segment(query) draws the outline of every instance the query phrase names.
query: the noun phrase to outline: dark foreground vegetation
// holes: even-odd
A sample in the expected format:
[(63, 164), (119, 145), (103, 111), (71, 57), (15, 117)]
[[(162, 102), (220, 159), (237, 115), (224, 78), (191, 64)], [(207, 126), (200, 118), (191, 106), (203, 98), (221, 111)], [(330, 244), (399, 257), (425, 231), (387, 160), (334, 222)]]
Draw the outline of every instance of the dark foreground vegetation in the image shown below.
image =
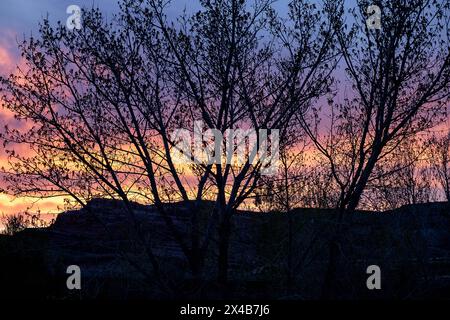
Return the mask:
[[(96, 200), (89, 202), (90, 211), (85, 209), (60, 214), (53, 225), (46, 228), (25, 229), (13, 235), (0, 237), (0, 270), (3, 295), (10, 298), (69, 299), (117, 298), (122, 299), (178, 299), (182, 298), (199, 299), (241, 298), (260, 299), (319, 299), (323, 297), (323, 285), (328, 259), (328, 244), (336, 210), (294, 209), (290, 214), (238, 212), (234, 218), (230, 246), (228, 284), (217, 284), (217, 245), (209, 248), (202, 276), (195, 279), (189, 271), (186, 259), (161, 217), (152, 206), (135, 205), (136, 215), (142, 234), (157, 257), (161, 271), (159, 276), (146, 274), (151, 268), (141, 246), (134, 241), (120, 201)], [(340, 244), (341, 257), (338, 263), (331, 298), (336, 299), (407, 299), (450, 298), (450, 211), (448, 203), (431, 203), (407, 206), (388, 212), (355, 212), (347, 214), (341, 227)], [(187, 236), (190, 231), (189, 211), (175, 203), (166, 209), (173, 217), (175, 223)], [(69, 265), (78, 265), (81, 269), (81, 290), (68, 290), (66, 286), (66, 270)], [(368, 290), (366, 286), (367, 275), (366, 270), (369, 265), (378, 265), (381, 269), (381, 290)], [(292, 223), (293, 237), (290, 248), (286, 230), (289, 219)], [(204, 203), (199, 214), (203, 219), (211, 203)]]

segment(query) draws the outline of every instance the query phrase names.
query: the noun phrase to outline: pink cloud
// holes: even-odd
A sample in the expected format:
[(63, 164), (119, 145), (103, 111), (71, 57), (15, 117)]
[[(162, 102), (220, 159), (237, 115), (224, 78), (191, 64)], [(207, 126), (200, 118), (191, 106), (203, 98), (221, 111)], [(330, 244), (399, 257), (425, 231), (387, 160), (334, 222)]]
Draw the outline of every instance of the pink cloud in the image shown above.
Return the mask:
[(0, 48), (0, 69), (2, 72), (7, 69), (11, 68), (11, 67), (13, 64), (13, 60), (9, 52), (5, 48), (1, 47)]

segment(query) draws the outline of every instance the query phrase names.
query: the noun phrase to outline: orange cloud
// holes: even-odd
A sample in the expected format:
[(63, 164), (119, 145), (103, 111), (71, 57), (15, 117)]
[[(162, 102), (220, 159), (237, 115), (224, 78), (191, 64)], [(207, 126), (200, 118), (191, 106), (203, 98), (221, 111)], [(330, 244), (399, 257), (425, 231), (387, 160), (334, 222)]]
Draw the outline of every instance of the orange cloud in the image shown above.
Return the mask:
[(3, 225), (6, 216), (15, 214), (27, 211), (30, 212), (41, 212), (40, 218), (45, 221), (49, 222), (56, 218), (56, 215), (62, 210), (60, 209), (63, 205), (63, 198), (58, 198), (47, 200), (43, 200), (36, 202), (36, 200), (24, 198), (14, 198), (8, 195), (0, 194), (0, 231), (4, 229), (4, 225)]

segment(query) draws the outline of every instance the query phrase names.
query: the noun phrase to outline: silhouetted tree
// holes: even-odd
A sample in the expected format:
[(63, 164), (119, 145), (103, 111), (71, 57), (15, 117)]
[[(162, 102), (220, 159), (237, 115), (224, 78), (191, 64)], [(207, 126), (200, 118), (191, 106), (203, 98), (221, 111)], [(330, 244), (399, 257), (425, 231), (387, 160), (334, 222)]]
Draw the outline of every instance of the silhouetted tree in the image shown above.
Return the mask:
[(33, 213), (27, 211), (9, 215), (3, 215), (0, 220), (4, 227), (2, 233), (8, 235), (13, 235), (27, 228), (41, 228), (49, 226), (53, 222), (46, 222), (41, 216), (40, 212)]
[[(161, 277), (159, 262), (149, 245), (150, 238), (142, 233), (135, 216), (132, 201), (154, 204), (185, 254), (194, 277), (199, 275), (212, 237), (218, 232), (218, 279), (225, 283), (228, 275), (228, 250), (232, 217), (236, 210), (255, 189), (265, 165), (260, 159), (256, 164), (247, 160), (239, 164), (212, 164), (197, 160), (194, 165), (176, 165), (172, 153), (177, 142), (170, 136), (173, 129), (182, 128), (192, 131), (195, 121), (201, 120), (208, 129), (217, 129), (223, 134), (229, 129), (248, 127), (255, 129), (277, 129), (287, 133), (293, 115), (305, 115), (314, 101), (327, 92), (332, 80), (330, 76), (336, 59), (330, 21), (313, 5), (295, 0), (290, 5), (290, 23), (286, 24), (271, 10), (271, 0), (257, 0), (251, 4), (241, 0), (224, 0), (200, 1), (203, 9), (191, 16), (181, 15), (175, 24), (165, 14), (168, 2), (156, 0), (125, 0), (120, 3), (120, 13), (109, 23), (98, 10), (83, 11), (83, 25), (81, 30), (70, 31), (60, 23), (54, 28), (46, 19), (41, 26), (39, 38), (31, 37), (20, 45), (27, 66), (8, 78), (3, 78), (1, 88), (5, 93), (3, 105), (30, 126), (19, 129), (8, 127), (2, 137), (9, 146), (10, 170), (4, 176), (11, 194), (43, 197), (67, 196), (83, 207), (94, 196), (121, 199), (130, 221), (130, 231), (143, 246), (157, 277)], [(167, 211), (164, 201), (183, 201), (191, 217), (190, 238), (186, 239)], [(204, 224), (197, 215), (204, 199), (215, 201), (214, 208)], [(17, 145), (28, 145), (32, 154), (23, 154), (14, 150)]]
[[(388, 1), (358, 1), (358, 6), (349, 10), (354, 20), (347, 22), (344, 17), (334, 20), (336, 35), (343, 58), (345, 70), (349, 78), (352, 94), (340, 104), (334, 103), (331, 113), (331, 129), (328, 135), (318, 137), (311, 127), (305, 125), (318, 149), (329, 162), (334, 178), (339, 186), (341, 193), (338, 208), (353, 210), (358, 206), (362, 194), (378, 161), (390, 154), (408, 137), (432, 126), (442, 119), (450, 90), (449, 13), (449, 1), (422, 0), (406, 1)], [(366, 24), (368, 17), (366, 11), (370, 4), (378, 5), (381, 10), (381, 29), (369, 29)]]
[(378, 211), (397, 208), (403, 205), (423, 203), (429, 202), (436, 199), (436, 194), (433, 184), (433, 178), (428, 164), (426, 160), (429, 153), (430, 144), (422, 139), (414, 138), (410, 138), (387, 157), (378, 163), (371, 178), (368, 182), (367, 190), (363, 193), (362, 202), (365, 208)]
[(445, 196), (446, 201), (450, 201), (450, 133), (441, 137), (433, 136), (430, 142), (430, 152), (429, 163), (439, 185), (442, 189)]
[[(309, 125), (303, 124), (317, 148), (328, 161), (333, 176), (340, 189), (335, 235), (330, 244), (330, 262), (324, 284), (324, 297), (332, 295), (331, 287), (335, 279), (340, 244), (338, 238), (345, 210), (352, 211), (356, 209), (378, 162), (389, 155), (408, 137), (432, 126), (441, 120), (450, 92), (450, 35), (449, 20), (450, 2), (434, 0), (395, 1), (391, 0), (375, 1), (359, 0), (356, 7), (349, 10), (351, 18), (347, 19), (344, 13), (344, 1), (339, 1), (340, 10), (336, 11), (342, 16), (333, 20), (333, 26), (336, 32), (336, 39), (342, 54), (344, 68), (351, 86), (349, 95), (345, 94), (345, 86), (340, 92), (344, 100), (340, 103), (332, 103), (330, 131), (324, 135), (319, 135)], [(370, 13), (367, 12), (369, 5), (377, 5), (381, 11), (381, 29), (369, 28), (367, 23)]]

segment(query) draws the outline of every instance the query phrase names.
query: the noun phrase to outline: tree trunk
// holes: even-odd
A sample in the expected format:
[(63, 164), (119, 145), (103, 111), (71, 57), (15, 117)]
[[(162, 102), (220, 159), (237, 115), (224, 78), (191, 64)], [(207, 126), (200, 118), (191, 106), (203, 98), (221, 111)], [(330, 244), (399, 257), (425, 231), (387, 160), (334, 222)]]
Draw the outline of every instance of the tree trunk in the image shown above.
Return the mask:
[(288, 214), (288, 246), (287, 251), (288, 259), (287, 282), (287, 286), (289, 293), (290, 293), (293, 287), (293, 221), (292, 212), (289, 211), (287, 214)]
[(331, 299), (335, 297), (336, 291), (336, 286), (337, 272), (338, 266), (340, 262), (340, 239), (341, 225), (343, 220), (344, 214), (344, 208), (340, 208), (337, 216), (336, 223), (333, 229), (331, 237), (328, 243), (328, 262), (327, 267), (325, 272), (324, 281), (322, 285), (321, 299), (327, 300)]
[(218, 268), (218, 280), (220, 284), (226, 286), (228, 282), (228, 270), (229, 248), (230, 234), (231, 228), (231, 224), (230, 217), (224, 215), (223, 220), (219, 228), (219, 245)]
[(200, 249), (200, 235), (198, 217), (198, 213), (197, 215), (198, 208), (192, 205), (191, 210), (191, 215), (192, 213), (191, 220), (192, 229), (191, 236), (191, 257), (192, 255), (191, 262), (191, 268), (194, 279), (198, 279), (200, 276), (202, 264), (202, 253)]
[(341, 232), (342, 232), (341, 228), (344, 218), (344, 212), (353, 212), (357, 207), (370, 176), (381, 152), (381, 147), (376, 147), (374, 151), (362, 173), (359, 180), (356, 184), (356, 186), (352, 193), (348, 195), (340, 205), (336, 224), (328, 246), (329, 250), (329, 259), (322, 289), (322, 299), (330, 299), (335, 296), (336, 282), (337, 278), (336, 275), (340, 260), (340, 252)]
[(348, 195), (346, 203), (343, 204), (347, 211), (354, 211), (357, 207), (361, 198), (363, 192), (367, 185), (369, 179), (378, 160), (378, 158), (381, 152), (382, 148), (381, 146), (374, 148), (373, 152), (366, 165), (359, 179), (356, 184), (355, 188), (352, 193)]

